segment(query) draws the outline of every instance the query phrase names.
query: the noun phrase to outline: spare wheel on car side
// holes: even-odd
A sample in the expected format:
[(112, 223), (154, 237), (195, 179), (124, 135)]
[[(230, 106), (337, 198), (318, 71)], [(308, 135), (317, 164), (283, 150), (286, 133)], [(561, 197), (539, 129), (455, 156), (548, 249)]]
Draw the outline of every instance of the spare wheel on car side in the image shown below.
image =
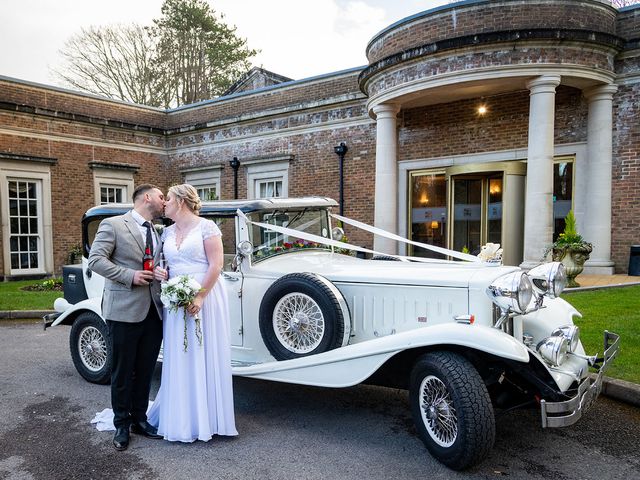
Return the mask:
[(327, 279), (319, 275), (311, 273), (292, 273), (284, 276), (275, 281), (266, 292), (260, 306), (259, 321), (262, 337), (271, 354), (278, 360), (288, 360), (325, 352), (347, 344), (351, 327), (351, 321), (347, 304), (339, 290)]

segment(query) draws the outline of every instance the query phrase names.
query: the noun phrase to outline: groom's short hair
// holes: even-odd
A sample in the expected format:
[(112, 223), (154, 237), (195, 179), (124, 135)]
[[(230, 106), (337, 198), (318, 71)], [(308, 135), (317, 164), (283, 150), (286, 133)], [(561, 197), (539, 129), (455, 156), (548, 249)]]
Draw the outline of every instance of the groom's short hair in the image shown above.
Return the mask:
[(156, 189), (160, 190), (158, 189), (160, 188), (152, 184), (146, 183), (138, 186), (134, 189), (132, 197), (133, 202), (135, 203), (138, 198), (146, 193), (150, 190)]

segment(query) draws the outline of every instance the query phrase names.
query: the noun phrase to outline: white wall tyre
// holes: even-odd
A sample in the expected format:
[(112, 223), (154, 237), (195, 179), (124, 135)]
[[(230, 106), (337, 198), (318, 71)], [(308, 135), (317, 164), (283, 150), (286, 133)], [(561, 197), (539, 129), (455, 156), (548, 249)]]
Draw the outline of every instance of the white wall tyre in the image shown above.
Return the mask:
[(107, 325), (98, 315), (92, 312), (83, 312), (77, 317), (72, 326), (70, 336), (70, 351), (74, 365), (81, 376), (91, 383), (104, 384), (110, 383), (112, 358), (110, 337)]
[(307, 273), (292, 273), (284, 276), (277, 280), (266, 292), (260, 307), (259, 319), (262, 338), (270, 352), (276, 360), (287, 360), (325, 352), (343, 345), (347, 342), (350, 325), (349, 316), (346, 304), (339, 291), (325, 279), (315, 274)]
[(455, 470), (464, 470), (482, 461), (491, 450), (495, 441), (495, 416), (487, 388), (474, 366), (462, 356), (452, 352), (433, 352), (419, 358), (413, 368), (410, 379), (410, 399), (412, 414), (420, 437), (431, 454), (442, 463)]

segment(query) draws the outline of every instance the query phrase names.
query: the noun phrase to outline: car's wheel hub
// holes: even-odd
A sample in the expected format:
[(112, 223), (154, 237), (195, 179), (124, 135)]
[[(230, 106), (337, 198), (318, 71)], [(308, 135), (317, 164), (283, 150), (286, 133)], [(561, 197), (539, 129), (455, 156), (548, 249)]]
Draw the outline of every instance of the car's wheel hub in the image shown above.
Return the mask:
[(300, 293), (293, 293), (283, 296), (274, 308), (273, 317), (273, 323), (274, 331), (278, 340), (287, 350), (300, 354), (309, 353), (316, 349), (322, 340), (325, 330), (324, 316), (318, 304), (308, 295)]
[(105, 338), (97, 328), (93, 327), (86, 327), (80, 334), (78, 341), (78, 349), (81, 361), (87, 369), (93, 372), (101, 370), (107, 362), (107, 347)]
[(449, 447), (453, 445), (457, 437), (458, 425), (456, 414), (452, 399), (444, 383), (438, 378), (434, 376), (426, 376), (421, 383), (419, 393), (421, 413), (424, 424), (429, 435), (437, 444), (443, 447)]

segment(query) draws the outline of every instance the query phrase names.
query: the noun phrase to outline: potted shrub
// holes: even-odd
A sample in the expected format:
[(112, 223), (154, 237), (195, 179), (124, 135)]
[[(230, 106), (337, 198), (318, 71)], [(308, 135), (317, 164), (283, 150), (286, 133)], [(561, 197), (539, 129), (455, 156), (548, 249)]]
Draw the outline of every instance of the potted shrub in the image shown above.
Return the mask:
[(558, 238), (547, 250), (544, 255), (545, 259), (549, 252), (551, 252), (553, 261), (557, 261), (562, 262), (565, 267), (568, 282), (567, 287), (577, 287), (581, 286), (574, 279), (583, 271), (585, 261), (588, 260), (593, 248), (591, 243), (586, 242), (578, 232), (577, 234), (575, 217), (571, 209), (565, 218), (565, 228)]

